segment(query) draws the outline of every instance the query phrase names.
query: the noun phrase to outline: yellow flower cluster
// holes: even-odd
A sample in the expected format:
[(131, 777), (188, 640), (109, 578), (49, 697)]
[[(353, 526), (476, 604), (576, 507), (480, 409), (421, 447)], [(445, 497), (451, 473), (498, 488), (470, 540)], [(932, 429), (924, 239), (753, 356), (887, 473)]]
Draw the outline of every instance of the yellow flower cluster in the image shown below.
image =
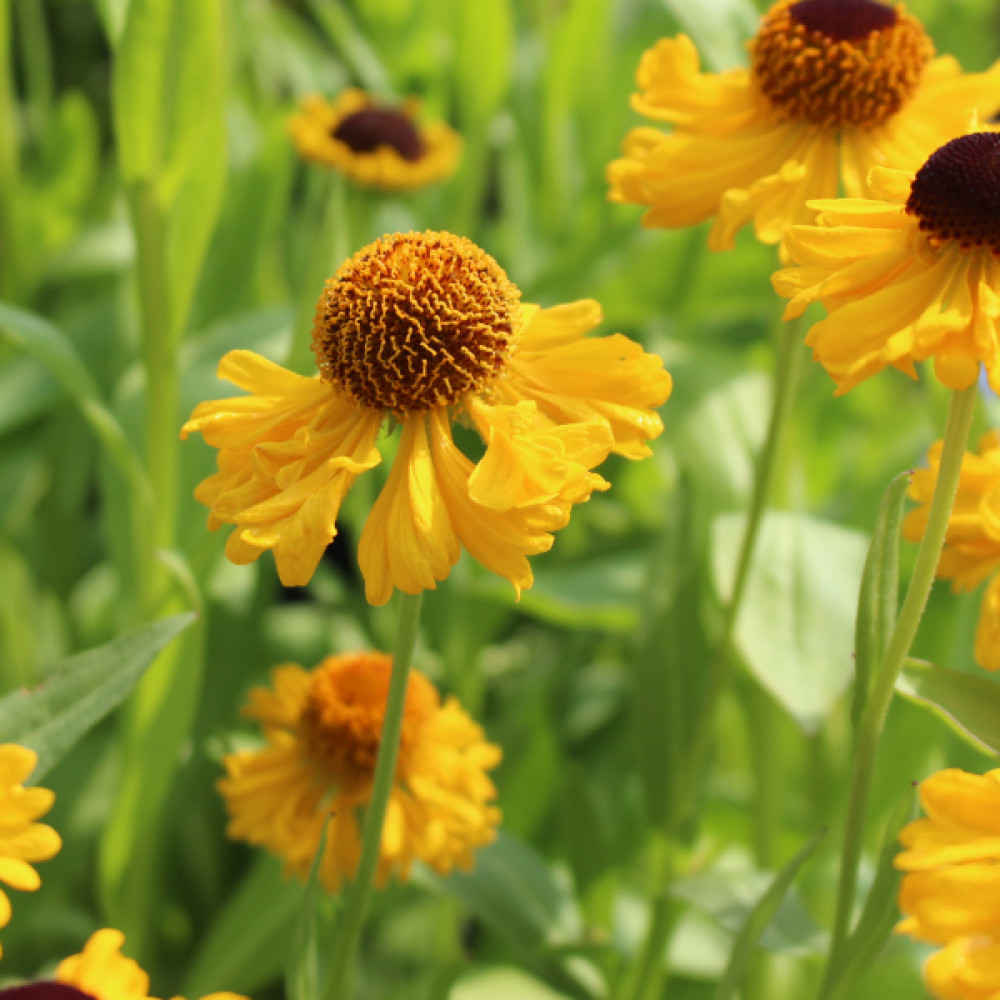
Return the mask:
[(920, 785), (920, 800), (926, 817), (909, 824), (899, 835), (904, 849), (896, 858), (896, 866), (904, 871), (899, 900), (905, 918), (896, 931), (943, 946), (924, 966), (928, 988), (941, 1000), (995, 1000), (1000, 994), (1000, 769), (981, 776), (954, 769), (936, 773)]
[(632, 107), (647, 118), (673, 126), (668, 134), (649, 126), (633, 129), (624, 140), (623, 155), (608, 168), (611, 200), (650, 206), (642, 222), (649, 227), (683, 227), (716, 217), (708, 240), (713, 250), (731, 249), (737, 231), (751, 221), (761, 242), (778, 243), (790, 225), (812, 222), (816, 212), (811, 200), (835, 198), (841, 184), (851, 199), (870, 196), (869, 171), (876, 166), (915, 170), (933, 149), (962, 132), (970, 109), (979, 108), (985, 118), (1000, 106), (1000, 63), (984, 74), (964, 75), (952, 57), (933, 58), (933, 47), (919, 23), (899, 4), (893, 7), (873, 0), (780, 0), (768, 12), (750, 46), (751, 68), (703, 74), (696, 49), (686, 36), (662, 40), (642, 57)]

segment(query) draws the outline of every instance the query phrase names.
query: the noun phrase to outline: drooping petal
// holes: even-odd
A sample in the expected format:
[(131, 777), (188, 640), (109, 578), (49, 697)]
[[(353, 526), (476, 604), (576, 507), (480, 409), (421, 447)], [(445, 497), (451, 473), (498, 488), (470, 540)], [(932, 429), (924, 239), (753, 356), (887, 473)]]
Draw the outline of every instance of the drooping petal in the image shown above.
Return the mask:
[(590, 470), (606, 458), (613, 444), (610, 428), (602, 421), (554, 426), (540, 422), (536, 403), (523, 401), (513, 406), (490, 406), (476, 401), (470, 407), (470, 413), (487, 445), (486, 452), (469, 478), (469, 494), (475, 502), (500, 512), (562, 498), (574, 504), (588, 499), (593, 489), (606, 490), (610, 484)]
[(436, 582), (445, 579), (460, 555), (460, 546), (438, 483), (428, 441), (425, 416), (417, 415), (404, 421), (399, 447), (387, 482), (370, 513), (361, 534), (358, 556), (369, 602), (378, 606), (388, 601), (394, 587), (412, 595), (436, 587)]
[(247, 351), (239, 351), (228, 354), (220, 364), (220, 375), (249, 390), (253, 395), (201, 403), (181, 432), (199, 431), (219, 450), (217, 473), (200, 483), (195, 496), (210, 507), (209, 527), (213, 529), (224, 523), (236, 526), (225, 548), (230, 560), (241, 564), (253, 561), (265, 550), (273, 549), (280, 578), (285, 585), (304, 585), (311, 577), (325, 549), (337, 533), (336, 521), (342, 500), (358, 475), (381, 461), (375, 443), (382, 420), (381, 413), (360, 408), (315, 377), (307, 380)]
[(639, 344), (619, 334), (588, 338), (584, 335), (601, 321), (600, 305), (590, 299), (525, 314), (526, 326), (518, 350), (509, 362), (507, 374), (496, 383), (498, 399), (503, 402), (536, 401), (539, 411), (556, 424), (579, 424), (600, 420), (607, 423), (614, 437), (613, 451), (629, 458), (642, 458), (651, 453), (645, 442), (662, 432), (662, 422), (654, 410), (668, 398), (673, 384), (659, 357), (645, 352)]

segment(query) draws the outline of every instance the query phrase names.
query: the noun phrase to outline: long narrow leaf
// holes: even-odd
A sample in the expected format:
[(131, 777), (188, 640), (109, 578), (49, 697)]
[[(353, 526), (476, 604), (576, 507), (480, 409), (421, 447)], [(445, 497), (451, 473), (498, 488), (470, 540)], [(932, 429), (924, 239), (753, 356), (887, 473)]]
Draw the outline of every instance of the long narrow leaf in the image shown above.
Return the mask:
[(899, 535), (904, 501), (910, 478), (909, 472), (895, 476), (883, 497), (862, 575), (855, 629), (855, 682), (851, 713), (853, 722), (856, 727), (866, 704), (872, 675), (881, 660), (895, 624), (898, 611)]
[(736, 994), (747, 965), (755, 950), (760, 937), (769, 925), (802, 865), (817, 847), (825, 832), (821, 829), (807, 842), (783, 869), (776, 874), (770, 885), (748, 916), (734, 943), (727, 967), (714, 995), (714, 1000), (731, 1000)]
[(18, 743), (37, 751), (38, 763), (31, 779), (37, 781), (99, 720), (124, 700), (160, 651), (193, 621), (194, 614), (185, 612), (130, 631), (109, 644), (73, 657), (66, 661), (41, 685), (34, 689), (17, 691), (0, 700), (0, 742)]
[(894, 859), (899, 850), (898, 835), (903, 825), (912, 819), (915, 808), (916, 788), (911, 788), (897, 806), (889, 820), (874, 879), (868, 893), (862, 914), (844, 949), (842, 960), (832, 993), (833, 997), (843, 996), (861, 974), (870, 966), (885, 944), (899, 916), (896, 899), (902, 873), (894, 867)]

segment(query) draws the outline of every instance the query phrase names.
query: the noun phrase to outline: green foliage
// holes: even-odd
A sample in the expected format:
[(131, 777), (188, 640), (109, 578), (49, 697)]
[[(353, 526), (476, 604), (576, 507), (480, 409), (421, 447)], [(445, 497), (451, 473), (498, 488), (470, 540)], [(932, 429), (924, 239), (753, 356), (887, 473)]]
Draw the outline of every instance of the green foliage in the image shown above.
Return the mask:
[[(888, 372), (839, 398), (817, 365), (806, 370), (797, 390), (734, 636), (735, 662), (710, 724), (710, 678), (774, 388), (771, 337), (781, 311), (768, 282), (777, 254), (744, 234), (733, 254), (709, 254), (704, 226), (683, 233), (641, 228), (639, 208), (608, 203), (605, 168), (638, 118), (628, 105), (641, 53), (663, 35), (690, 34), (708, 71), (744, 64), (756, 9), (746, 0), (93, 0), (0, 0), (0, 737), (37, 748), (65, 848), (41, 867), (42, 889), (18, 896), (3, 935), (5, 977), (45, 976), (98, 925), (121, 924), (158, 997), (236, 990), (255, 997), (313, 998), (338, 901), (283, 876), (280, 861), (229, 837), (217, 789), (221, 757), (260, 737), (239, 711), (276, 664), (392, 645), (396, 612), (366, 605), (357, 571), (357, 541), (389, 463), (358, 480), (340, 515), (341, 537), (307, 589), (280, 589), (270, 554), (248, 567), (230, 565), (192, 490), (216, 468), (211, 447), (177, 440), (180, 423), (200, 401), (237, 393), (214, 373), (227, 350), (250, 349), (283, 363), (296, 326), (308, 334), (313, 291), (338, 259), (389, 229), (446, 228), (475, 239), (502, 264), (532, 304), (596, 297), (607, 317), (599, 332), (621, 331), (663, 357), (676, 382), (652, 460), (604, 464), (612, 489), (577, 507), (550, 551), (531, 558), (536, 582), (520, 596), (465, 558), (426, 603), (416, 665), (467, 709), (505, 755), (494, 774), (505, 829), (469, 870), (442, 876), (417, 866), (409, 884), (379, 891), (362, 943), (355, 1000), (628, 1000), (644, 955), (650, 973), (642, 999), (701, 1000), (742, 988), (744, 1000), (811, 998), (826, 949), (857, 720), (892, 628), (914, 548), (898, 541), (907, 478), (942, 429), (947, 399), (933, 380)], [(903, 674), (876, 769), (857, 914), (834, 995), (860, 1000), (919, 994), (921, 951), (889, 935), (896, 913), (895, 835), (912, 808), (912, 780), (942, 765), (982, 771), (1000, 751), (998, 685), (972, 664), (979, 595), (959, 596), (934, 593), (915, 650)], [(446, 119), (463, 135), (458, 174), (437, 188), (401, 194), (364, 191), (299, 160), (289, 140), (286, 118), (305, 93), (332, 95), (352, 84), (392, 101), (418, 94), (421, 119)], [(939, 48), (980, 69), (992, 59), (989, 3), (917, 0)], [(691, 773), (691, 744), (708, 725), (706, 774)], [(671, 944), (645, 955), (649, 925), (661, 915)]]
[(18, 743), (34, 750), (39, 759), (31, 780), (38, 782), (87, 731), (125, 699), (159, 652), (194, 619), (192, 614), (181, 614), (128, 632), (108, 645), (72, 657), (64, 662), (36, 689), (15, 691), (0, 700), (0, 742)]

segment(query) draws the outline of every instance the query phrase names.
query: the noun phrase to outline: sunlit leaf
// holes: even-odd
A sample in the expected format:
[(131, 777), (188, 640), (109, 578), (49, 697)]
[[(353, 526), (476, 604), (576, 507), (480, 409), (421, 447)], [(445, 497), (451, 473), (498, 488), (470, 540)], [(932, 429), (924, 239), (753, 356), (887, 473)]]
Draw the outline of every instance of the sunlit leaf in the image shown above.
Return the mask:
[[(851, 677), (855, 600), (868, 542), (859, 532), (805, 515), (772, 510), (763, 517), (736, 630), (736, 646), (753, 674), (808, 732), (817, 730)], [(718, 592), (725, 599), (730, 590), (744, 525), (743, 515), (724, 515), (716, 520), (713, 533), (713, 569)]]
[(897, 690), (912, 700), (931, 708), (959, 734), (991, 753), (1000, 754), (1000, 684), (986, 677), (958, 671), (928, 663), (910, 660), (897, 682)]
[(0, 700), (0, 742), (19, 743), (36, 751), (39, 759), (32, 778), (36, 782), (99, 720), (124, 700), (161, 650), (193, 621), (194, 615), (189, 613), (174, 616), (131, 631), (105, 646), (75, 656), (66, 661), (36, 689), (17, 691)]

